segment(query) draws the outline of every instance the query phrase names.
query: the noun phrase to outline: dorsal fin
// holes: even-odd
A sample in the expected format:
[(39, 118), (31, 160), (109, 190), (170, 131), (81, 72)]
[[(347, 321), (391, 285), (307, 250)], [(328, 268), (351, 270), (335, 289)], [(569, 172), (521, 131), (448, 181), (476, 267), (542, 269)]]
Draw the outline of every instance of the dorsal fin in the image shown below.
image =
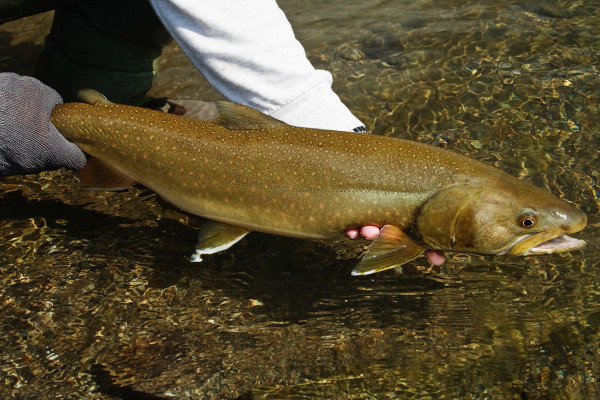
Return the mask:
[(115, 103), (110, 102), (106, 97), (97, 91), (93, 89), (80, 89), (77, 93), (77, 98), (83, 102), (94, 105), (104, 104), (105, 105), (111, 105)]
[(266, 115), (250, 107), (229, 102), (217, 101), (215, 104), (219, 112), (216, 122), (230, 130), (243, 129), (280, 129), (288, 126), (287, 124), (272, 117)]

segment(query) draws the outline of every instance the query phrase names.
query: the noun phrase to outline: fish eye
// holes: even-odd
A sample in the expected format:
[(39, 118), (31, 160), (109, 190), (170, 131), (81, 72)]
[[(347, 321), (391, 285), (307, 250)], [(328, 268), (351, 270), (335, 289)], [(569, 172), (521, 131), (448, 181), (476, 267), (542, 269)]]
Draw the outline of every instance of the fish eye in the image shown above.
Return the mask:
[(530, 213), (523, 213), (519, 218), (518, 222), (519, 226), (525, 228), (529, 228), (533, 227), (536, 223), (537, 219), (535, 215)]

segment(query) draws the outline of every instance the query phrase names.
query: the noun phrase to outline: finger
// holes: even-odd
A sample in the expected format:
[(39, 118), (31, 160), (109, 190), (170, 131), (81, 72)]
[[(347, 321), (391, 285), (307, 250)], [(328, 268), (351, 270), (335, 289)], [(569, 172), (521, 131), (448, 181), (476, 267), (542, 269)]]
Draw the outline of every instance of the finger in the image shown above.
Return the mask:
[(425, 252), (425, 256), (426, 255), (428, 260), (432, 265), (437, 266), (443, 265), (446, 259), (443, 252), (438, 250), (427, 249)]

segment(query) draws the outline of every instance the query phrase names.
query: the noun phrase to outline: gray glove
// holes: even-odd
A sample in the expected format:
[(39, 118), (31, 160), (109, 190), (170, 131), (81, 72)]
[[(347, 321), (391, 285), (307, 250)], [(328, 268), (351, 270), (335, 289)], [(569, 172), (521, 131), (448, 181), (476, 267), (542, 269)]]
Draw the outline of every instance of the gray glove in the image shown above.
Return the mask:
[(13, 73), (0, 73), (0, 175), (20, 174), (66, 167), (72, 169), (80, 169), (86, 164), (86, 158), (83, 152), (75, 145), (66, 140), (49, 121), (51, 112), (55, 105), (62, 103), (62, 99), (58, 93), (34, 78), (28, 77), (23, 77)]

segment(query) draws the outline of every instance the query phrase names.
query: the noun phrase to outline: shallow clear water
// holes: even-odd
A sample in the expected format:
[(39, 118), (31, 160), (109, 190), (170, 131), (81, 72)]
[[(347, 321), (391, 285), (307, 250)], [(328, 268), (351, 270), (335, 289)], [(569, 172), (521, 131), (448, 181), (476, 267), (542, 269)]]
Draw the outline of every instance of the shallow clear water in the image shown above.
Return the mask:
[[(361, 1), (280, 1), (314, 65), (332, 71), (337, 93), (374, 133), (402, 137), (446, 147), (493, 164), (573, 202), (588, 213), (590, 225), (577, 236), (588, 241), (587, 249), (569, 254), (522, 258), (452, 255), (445, 267), (430, 269), (419, 259), (399, 274), (388, 272), (363, 278), (349, 276), (358, 251), (342, 242), (332, 244), (302, 241), (254, 233), (228, 251), (209, 258), (200, 265), (186, 261), (195, 243), (194, 221), (140, 187), (124, 193), (80, 192), (75, 174), (63, 171), (1, 179), (0, 197), (0, 393), (15, 398), (61, 397), (136, 398), (147, 395), (182, 398), (231, 398), (250, 393), (256, 398), (478, 398), (592, 398), (598, 396), (600, 368), (600, 281), (598, 241), (598, 151), (600, 75), (600, 19), (595, 1)], [(0, 26), (0, 69), (28, 74), (48, 27), (48, 14)], [(167, 49), (154, 95), (212, 100), (218, 98), (174, 44)]]

